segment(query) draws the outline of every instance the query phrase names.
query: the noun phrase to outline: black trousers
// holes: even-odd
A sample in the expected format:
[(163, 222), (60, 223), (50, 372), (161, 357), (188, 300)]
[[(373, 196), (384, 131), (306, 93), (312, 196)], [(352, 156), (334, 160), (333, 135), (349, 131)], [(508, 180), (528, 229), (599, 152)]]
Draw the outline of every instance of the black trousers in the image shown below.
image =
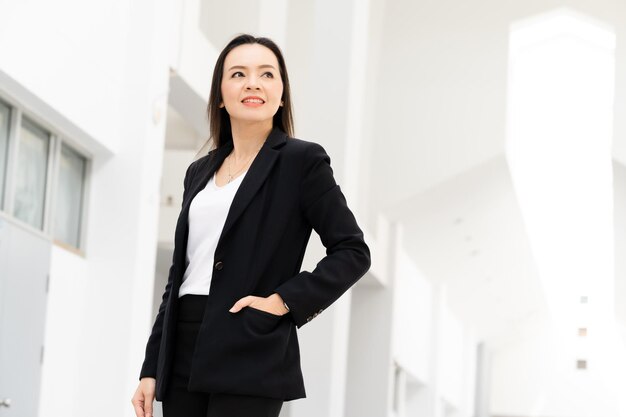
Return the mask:
[(263, 397), (217, 393), (189, 392), (187, 387), (191, 366), (191, 359), (196, 339), (201, 323), (208, 296), (187, 294), (180, 298), (177, 324), (172, 377), (162, 402), (163, 417), (278, 417), (283, 404), (283, 400)]

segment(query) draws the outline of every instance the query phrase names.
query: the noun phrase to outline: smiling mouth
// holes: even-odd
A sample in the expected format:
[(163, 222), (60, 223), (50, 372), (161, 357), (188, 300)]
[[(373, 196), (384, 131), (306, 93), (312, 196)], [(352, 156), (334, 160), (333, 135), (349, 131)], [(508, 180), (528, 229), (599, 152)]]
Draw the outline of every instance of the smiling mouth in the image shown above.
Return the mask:
[(241, 102), (245, 104), (246, 103), (263, 104), (264, 102), (263, 100), (259, 99), (245, 99)]

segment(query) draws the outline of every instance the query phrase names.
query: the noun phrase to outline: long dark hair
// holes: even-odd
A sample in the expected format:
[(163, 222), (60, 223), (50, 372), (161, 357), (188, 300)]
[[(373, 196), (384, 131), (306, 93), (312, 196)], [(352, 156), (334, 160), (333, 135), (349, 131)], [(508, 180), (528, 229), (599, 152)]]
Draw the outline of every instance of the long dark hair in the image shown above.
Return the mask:
[(273, 126), (281, 129), (291, 138), (294, 134), (294, 129), (292, 105), (288, 75), (286, 66), (282, 52), (275, 42), (265, 37), (256, 37), (249, 34), (240, 34), (231, 40), (224, 48), (218, 57), (214, 68), (209, 99), (206, 110), (209, 124), (209, 138), (197, 153), (199, 153), (213, 140), (214, 150), (233, 140), (229, 115), (225, 108), (218, 107), (222, 100), (221, 87), (223, 76), (225, 58), (230, 51), (236, 47), (245, 44), (260, 44), (270, 49), (276, 56), (283, 85), (283, 106), (279, 107), (273, 118)]

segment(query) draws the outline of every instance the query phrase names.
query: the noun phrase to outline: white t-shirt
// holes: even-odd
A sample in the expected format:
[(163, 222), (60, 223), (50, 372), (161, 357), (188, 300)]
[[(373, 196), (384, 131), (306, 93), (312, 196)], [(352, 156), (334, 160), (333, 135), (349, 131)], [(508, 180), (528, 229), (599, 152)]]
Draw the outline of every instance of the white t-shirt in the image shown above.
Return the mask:
[(235, 194), (248, 170), (220, 188), (215, 182), (215, 174), (210, 178), (205, 188), (196, 195), (190, 205), (188, 221), (188, 238), (186, 254), (186, 267), (179, 293), (179, 297), (188, 294), (208, 295), (212, 277), (214, 257), (218, 240), (225, 223), (228, 212)]

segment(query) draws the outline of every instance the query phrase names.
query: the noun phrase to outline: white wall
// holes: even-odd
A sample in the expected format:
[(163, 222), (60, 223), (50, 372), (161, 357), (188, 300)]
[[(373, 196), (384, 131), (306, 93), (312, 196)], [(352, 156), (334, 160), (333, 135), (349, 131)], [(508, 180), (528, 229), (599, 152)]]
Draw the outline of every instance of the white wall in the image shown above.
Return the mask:
[[(156, 114), (164, 115), (168, 76), (167, 57), (160, 48), (168, 35), (164, 2), (139, 1), (87, 2), (69, 1), (59, 2), (33, 1), (28, 2), (8, 1), (0, 6), (1, 31), (0, 40), (0, 70), (19, 87), (12, 91), (22, 93), (11, 97), (23, 108), (62, 132), (81, 132), (68, 138), (94, 159), (86, 223), (85, 257), (81, 258), (55, 247), (52, 253), (44, 362), (42, 370), (40, 416), (79, 416), (87, 411), (92, 415), (131, 415), (130, 398), (138, 382), (139, 367), (150, 323), (157, 225), (159, 176), (162, 160), (164, 120)], [(46, 119), (49, 114), (59, 115), (56, 120)]]
[(471, 329), (450, 311), (447, 301), (444, 286), (441, 300), (439, 317), (436, 323), (439, 327), (437, 345), (437, 370), (438, 374), (436, 380), (438, 394), (450, 410), (454, 410), (454, 415), (463, 416), (473, 415), (474, 407), (475, 374), (476, 368), (476, 342), (472, 336)]
[(614, 388), (608, 385), (596, 363), (590, 361), (588, 370), (577, 370), (575, 360), (569, 355), (564, 355), (555, 338), (555, 333), (547, 325), (536, 332), (534, 336), (494, 352), (493, 359), (491, 411), (493, 415), (539, 415), (549, 417), (622, 416), (617, 409), (615, 399), (608, 393)]
[[(622, 70), (626, 61), (626, 49), (621, 41), (625, 34), (626, 8), (624, 2), (613, 0), (574, 0), (570, 1), (534, 0), (522, 2), (502, 2), (495, 0), (465, 3), (447, 1), (433, 2), (411, 2), (392, 0), (386, 2), (384, 10), (384, 26), (376, 75), (367, 83), (377, 89), (368, 114), (380, 121), (374, 125), (370, 161), (362, 163), (371, 169), (370, 180), (376, 192), (369, 195), (368, 224), (374, 224), (381, 211), (390, 212), (404, 203), (401, 221), (419, 215), (417, 204), (411, 208), (410, 203), (418, 195), (437, 195), (446, 182), (468, 177), (474, 168), (486, 165), (504, 152), (509, 25), (514, 21), (561, 6), (567, 6), (609, 23), (615, 28), (618, 41), (616, 52), (615, 128), (613, 152), (615, 160), (624, 160), (626, 118), (620, 116), (626, 108), (626, 72)], [(456, 212), (467, 221), (463, 208), (455, 204), (460, 200), (475, 203), (477, 215), (493, 225), (504, 211), (489, 213), (495, 204), (493, 200), (483, 205), (478, 204), (478, 195), (467, 191), (465, 195), (440, 192), (442, 204), (438, 211), (449, 215), (441, 228), (433, 227), (432, 242), (419, 235), (407, 239), (433, 247), (432, 243), (444, 242), (440, 250), (409, 253), (418, 268), (420, 258), (441, 256), (442, 275), (428, 277), (437, 280), (459, 267), (464, 259), (454, 252), (467, 246), (443, 237)], [(516, 409), (508, 399), (515, 394), (519, 384), (534, 384), (536, 373), (528, 380), (514, 377), (511, 384), (504, 371), (492, 386), (505, 385), (512, 394), (493, 401), (500, 407), (493, 412), (505, 411), (510, 415), (525, 415), (527, 408)], [(483, 251), (469, 262), (482, 267), (476, 270), (485, 282), (506, 282), (506, 268), (494, 274), (499, 260)], [(458, 391), (459, 367), (444, 360), (439, 369), (442, 380), (439, 384), (449, 400), (464, 397)], [(532, 283), (533, 258), (521, 256), (520, 269), (510, 265), (511, 276), (520, 276), (518, 283), (541, 300), (542, 294)], [(530, 310), (499, 332), (521, 330), (543, 313)], [(468, 297), (473, 293), (479, 296), (507, 294), (505, 298), (517, 292), (505, 286), (490, 294), (488, 286), (468, 285), (466, 290)], [(453, 345), (466, 337), (453, 320), (440, 328)], [(456, 361), (470, 353), (448, 352), (457, 348), (444, 345), (441, 354)], [(514, 308), (522, 312), (526, 309), (503, 304), (492, 308), (494, 315), (502, 311), (506, 314)], [(623, 226), (617, 220), (616, 259), (618, 257)], [(479, 245), (484, 235), (467, 233), (467, 240)], [(497, 240), (507, 241), (507, 231), (498, 230)], [(463, 276), (449, 278), (457, 281), (456, 288), (462, 288)], [(616, 280), (620, 278), (620, 260), (616, 260)], [(504, 366), (501, 355), (494, 368)], [(510, 346), (524, 341), (525, 333)], [(489, 182), (483, 181), (479, 190), (485, 190)], [(501, 390), (495, 390), (492, 396), (505, 395)], [(478, 230), (488, 234), (486, 225)], [(520, 398), (525, 391), (528, 387), (520, 388)]]
[(393, 334), (394, 358), (403, 368), (407, 372), (424, 384), (430, 383), (429, 364), (433, 357), (431, 350), (431, 339), (433, 332), (434, 320), (432, 299), (433, 295), (432, 285), (412, 262), (401, 245), (396, 252), (396, 267), (393, 312), (393, 323), (394, 329)]
[(161, 180), (158, 237), (159, 242), (168, 242), (173, 244), (174, 233), (177, 220), (181, 210), (184, 179), (187, 167), (194, 161), (196, 152), (188, 150), (166, 150), (163, 156), (163, 170), (159, 180)]
[(471, 416), (474, 412), (474, 400), (476, 373), (476, 353), (477, 343), (470, 326), (455, 315), (450, 309), (446, 286), (438, 282), (436, 278), (427, 276), (414, 264), (403, 245), (404, 226), (399, 226), (399, 230), (394, 248), (393, 284), (393, 299), (392, 342), (393, 360), (401, 369), (400, 377), (393, 389), (397, 398), (399, 416), (420, 415), (428, 415), (436, 417), (452, 415), (459, 416)]
[(613, 221), (615, 226), (614, 231), (615, 247), (614, 251), (615, 255), (615, 305), (617, 316), (622, 326), (626, 326), (626, 256), (621, 255), (626, 252), (626, 166), (618, 163), (613, 163), (613, 171), (614, 209)]
[(168, 40), (171, 69), (190, 85), (195, 92), (205, 99), (209, 96), (214, 65), (220, 51), (232, 38), (241, 33), (249, 33), (255, 36), (267, 36), (274, 40), (284, 52), (286, 40), (286, 18), (288, 2), (284, 0), (236, 0), (225, 2), (210, 0), (167, 0), (168, 6), (171, 14), (169, 23), (175, 25), (173, 36)]
[[(514, 21), (561, 6), (567, 6), (615, 26), (618, 39), (623, 37), (626, 30), (626, 4), (618, 0), (532, 0), (520, 2), (503, 2), (495, 0), (462, 3), (449, 1), (429, 2), (410, 2), (402, 0), (387, 0), (384, 9), (384, 23), (377, 69), (368, 81), (369, 93), (375, 90), (369, 113), (379, 121), (373, 126), (374, 144), (368, 165), (391, 174), (372, 177), (373, 185), (378, 192), (371, 195), (370, 204), (375, 208), (391, 207), (423, 190), (485, 161), (504, 151), (508, 40), (509, 25)], [(626, 107), (626, 71), (619, 71), (626, 63), (626, 47), (619, 41), (616, 51), (616, 110), (623, 112)], [(624, 161), (626, 147), (624, 137), (626, 122), (623, 117), (614, 119), (617, 142), (614, 146), (614, 155)], [(397, 181), (397, 178), (411, 178), (410, 182)]]
[(123, 123), (123, 104), (126, 94), (133, 94), (124, 89), (127, 75), (124, 64), (130, 45), (128, 37), (131, 29), (131, 10), (129, 1), (99, 2), (85, 2), (70, 0), (57, 2), (8, 0), (2, 3), (0, 17), (0, 69), (95, 138), (108, 149), (115, 151), (121, 146)]

